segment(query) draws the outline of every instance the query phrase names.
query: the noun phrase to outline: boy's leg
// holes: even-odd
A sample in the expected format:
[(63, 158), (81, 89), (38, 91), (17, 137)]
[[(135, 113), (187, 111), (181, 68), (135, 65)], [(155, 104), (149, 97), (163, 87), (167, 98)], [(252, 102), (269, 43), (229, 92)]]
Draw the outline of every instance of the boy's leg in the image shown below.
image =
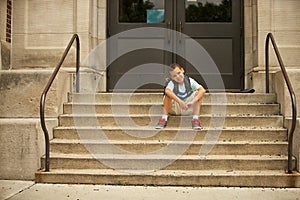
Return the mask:
[[(197, 115), (197, 117), (200, 113), (200, 111), (202, 103), (202, 96), (195, 104), (194, 102), (193, 109), (193, 114), (194, 116)], [(194, 94), (197, 95), (197, 94), (198, 93)]]
[[(196, 130), (201, 130), (202, 128), (200, 124), (199, 118), (200, 110), (202, 103), (202, 96), (198, 101), (194, 103), (193, 108), (193, 113), (192, 128)], [(194, 94), (197, 95), (197, 94), (198, 93)]]
[(163, 109), (163, 113), (164, 115), (168, 115), (168, 114), (170, 111), (172, 107), (172, 102), (173, 100), (169, 97), (166, 95), (164, 98), (163, 105), (164, 103)]
[(172, 102), (173, 100), (166, 95), (164, 96), (163, 105), (163, 114), (162, 118), (160, 118), (157, 125), (156, 124), (156, 129), (160, 129), (164, 128), (167, 124), (168, 114), (172, 107)]

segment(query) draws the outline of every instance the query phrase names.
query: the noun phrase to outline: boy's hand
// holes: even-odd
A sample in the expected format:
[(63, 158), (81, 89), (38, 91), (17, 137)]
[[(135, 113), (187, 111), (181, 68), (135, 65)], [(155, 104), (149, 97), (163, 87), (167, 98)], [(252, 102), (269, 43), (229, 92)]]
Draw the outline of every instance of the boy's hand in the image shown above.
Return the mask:
[(190, 106), (187, 105), (184, 101), (180, 100), (179, 103), (180, 108), (184, 110), (187, 110)]
[(193, 102), (189, 102), (186, 104), (188, 108), (192, 107), (194, 103)]

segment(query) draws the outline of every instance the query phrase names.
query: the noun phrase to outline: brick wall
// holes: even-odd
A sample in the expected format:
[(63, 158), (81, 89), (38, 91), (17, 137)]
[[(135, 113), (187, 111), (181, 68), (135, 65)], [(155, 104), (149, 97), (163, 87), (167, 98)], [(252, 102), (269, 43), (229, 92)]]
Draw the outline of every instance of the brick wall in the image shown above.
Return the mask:
[(11, 43), (11, 40), (12, 36), (11, 38), (12, 28), (12, 0), (7, 0), (7, 14), (6, 29), (6, 41), (9, 43)]

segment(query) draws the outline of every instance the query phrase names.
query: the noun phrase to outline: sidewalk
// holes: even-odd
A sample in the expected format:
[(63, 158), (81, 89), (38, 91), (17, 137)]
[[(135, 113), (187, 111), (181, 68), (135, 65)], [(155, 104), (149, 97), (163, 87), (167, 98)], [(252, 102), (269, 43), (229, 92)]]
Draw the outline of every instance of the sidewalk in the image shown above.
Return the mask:
[(158, 199), (171, 200), (186, 200), (184, 199), (193, 200), (216, 200), (220, 199), (225, 200), (244, 199), (255, 199), (272, 200), (276, 199), (283, 200), (300, 200), (300, 189), (292, 188), (287, 189), (271, 188), (246, 188), (204, 187), (200, 188), (196, 187), (154, 187), (132, 186), (114, 186), (92, 185), (78, 185), (56, 184), (36, 184), (31, 181), (10, 181), (0, 180), (0, 200), (8, 199), (11, 200), (68, 200), (100, 200), (128, 200), (126, 199), (135, 200), (154, 200)]

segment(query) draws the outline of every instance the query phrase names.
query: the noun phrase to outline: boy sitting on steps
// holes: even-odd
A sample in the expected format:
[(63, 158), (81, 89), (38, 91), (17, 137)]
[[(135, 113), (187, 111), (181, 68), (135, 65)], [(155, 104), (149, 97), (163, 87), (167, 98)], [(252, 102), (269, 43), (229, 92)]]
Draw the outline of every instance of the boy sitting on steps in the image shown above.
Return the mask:
[(192, 109), (193, 114), (192, 123), (192, 128), (195, 130), (201, 130), (202, 128), (200, 124), (199, 117), (200, 109), (202, 101), (202, 98), (206, 91), (204, 88), (193, 79), (185, 75), (184, 74), (184, 69), (180, 65), (175, 63), (170, 66), (169, 72), (171, 80), (167, 85), (165, 89), (165, 94), (163, 102), (164, 106), (163, 107), (163, 113), (162, 118), (159, 119), (156, 129), (163, 129), (167, 124), (168, 116), (169, 112), (171, 114), (180, 115), (188, 113)]

